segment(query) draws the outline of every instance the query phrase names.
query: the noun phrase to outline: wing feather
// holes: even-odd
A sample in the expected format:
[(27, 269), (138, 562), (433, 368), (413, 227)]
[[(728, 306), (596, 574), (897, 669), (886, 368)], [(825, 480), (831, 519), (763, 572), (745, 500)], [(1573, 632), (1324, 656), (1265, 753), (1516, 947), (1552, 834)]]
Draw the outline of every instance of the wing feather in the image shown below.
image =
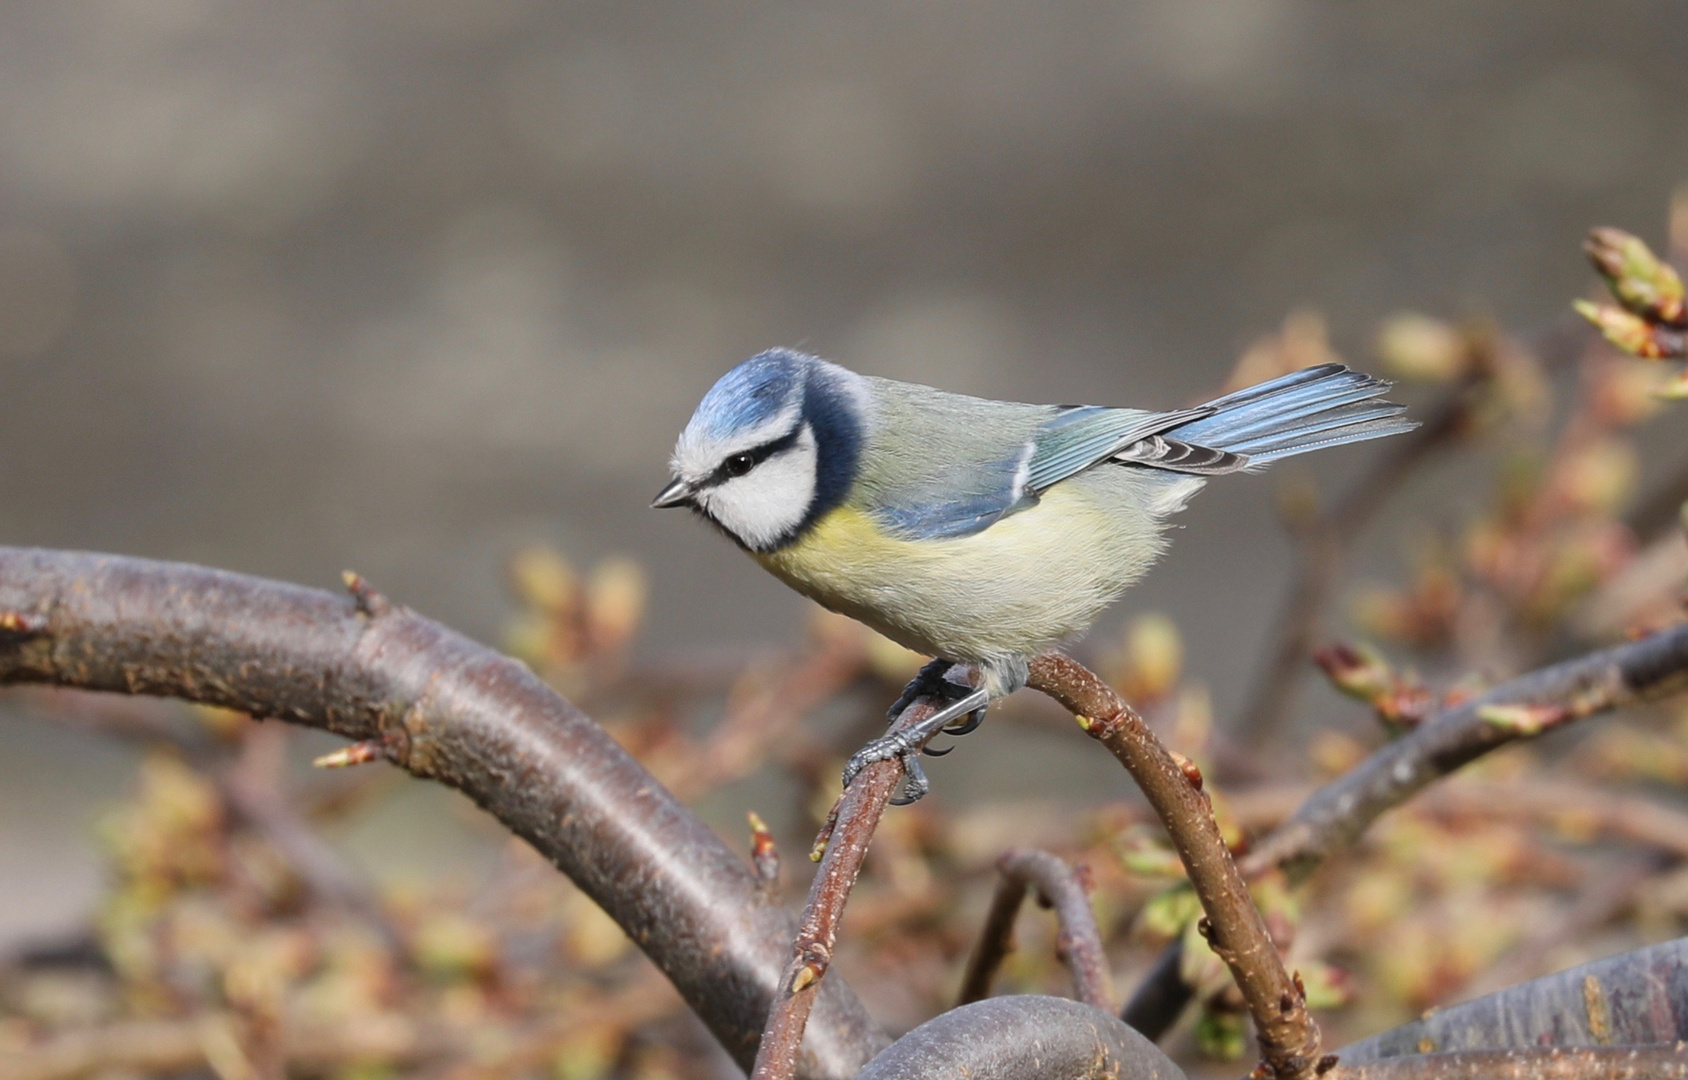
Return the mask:
[(1034, 448), (1028, 465), (1025, 488), (1037, 494), (1063, 480), (1114, 457), (1135, 443), (1165, 430), (1203, 418), (1211, 414), (1211, 407), (1164, 412), (1082, 406), (1062, 410), (1042, 426), (1033, 437)]
[(1133, 444), (1110, 459), (1121, 463), (1148, 466), (1166, 471), (1196, 475), (1217, 475), (1239, 471), (1249, 466), (1249, 458), (1242, 454), (1184, 442), (1161, 435), (1154, 435)]

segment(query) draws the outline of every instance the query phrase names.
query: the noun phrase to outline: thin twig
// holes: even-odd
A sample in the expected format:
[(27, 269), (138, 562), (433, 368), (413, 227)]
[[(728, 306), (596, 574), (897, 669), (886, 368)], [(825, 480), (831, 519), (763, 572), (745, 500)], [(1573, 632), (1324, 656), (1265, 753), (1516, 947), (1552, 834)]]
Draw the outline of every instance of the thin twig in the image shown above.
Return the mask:
[(682, 768), (663, 778), (676, 797), (689, 802), (710, 791), (750, 774), (793, 727), (860, 676), (865, 658), (858, 642), (835, 635), (814, 645), (806, 654), (774, 658), (774, 672), (766, 665), (755, 666), (736, 683), (729, 694), (727, 716), (686, 759)]
[(996, 864), (1002, 876), (966, 973), (958, 1003), (962, 1005), (988, 997), (992, 978), (1013, 946), (1013, 927), (1029, 885), (1036, 889), (1041, 903), (1054, 909), (1058, 923), (1057, 953), (1069, 967), (1079, 1001), (1110, 1013), (1116, 1008), (1111, 978), (1088, 892), (1073, 869), (1053, 854), (1035, 849), (1014, 849), (1003, 855)]
[(296, 802), (284, 789), (286, 762), (282, 728), (262, 724), (247, 733), (240, 746), (240, 755), (231, 768), (219, 770), (218, 788), (238, 818), (262, 835), (320, 900), (354, 913), (371, 924), (391, 948), (403, 949), (404, 936), (385, 911), (376, 890), (358, 867), (312, 828)]
[(1050, 651), (1032, 660), (1028, 685), (1054, 698), (1077, 716), (1087, 732), (1106, 746), (1131, 774), (1167, 828), (1206, 915), (1204, 924), (1207, 940), (1232, 973), (1254, 1019), (1262, 1051), (1261, 1075), (1286, 1079), (1312, 1077), (1320, 1055), (1319, 1030), (1306, 1009), (1303, 990), (1286, 969), (1222, 837), (1195, 767), (1175, 760), (1131, 707), (1098, 677), (1066, 655)]
[[(870, 764), (841, 794), (817, 843), (822, 853), (792, 947), (792, 955), (767, 1015), (750, 1080), (790, 1080), (797, 1068), (805, 1027), (829, 968), (841, 917), (887, 803), (903, 777), (903, 765), (894, 758)], [(931, 715), (943, 704), (922, 696), (905, 708), (890, 727), (890, 734), (907, 730)]]
[(1339, 1066), (1323, 1074), (1324, 1080), (1683, 1080), (1688, 1077), (1688, 1043), (1651, 1046), (1554, 1048), (1479, 1051), (1410, 1055), (1346, 1067)]
[(1545, 668), (1511, 681), (1428, 720), (1406, 736), (1381, 748), (1353, 769), (1313, 794), (1291, 818), (1255, 847), (1243, 861), (1243, 874), (1253, 877), (1280, 866), (1300, 880), (1326, 857), (1351, 845), (1376, 818), (1436, 780), (1501, 746), (1536, 736), (1564, 724), (1688, 687), (1688, 626), (1675, 626), (1645, 638)]
[[(1678, 625), (1640, 640), (1547, 667), (1504, 684), (1466, 703), (1436, 715), (1309, 796), (1295, 814), (1254, 847), (1240, 864), (1244, 877), (1255, 878), (1282, 867), (1296, 880), (1304, 880), (1324, 859), (1351, 846), (1378, 816), (1403, 802), (1438, 779), (1501, 746), (1537, 736), (1566, 723), (1688, 687), (1688, 625)], [(1173, 1000), (1179, 995), (1169, 982), (1179, 978), (1179, 967), (1171, 958), (1180, 945), (1171, 943), (1132, 1001)], [(1162, 1009), (1153, 1016), (1169, 1027), (1177, 1015)], [(1166, 1028), (1143, 1027), (1144, 1034), (1156, 1039)]]
[(1283, 607), (1272, 623), (1279, 631), (1247, 697), (1248, 707), (1231, 731), (1234, 737), (1248, 746), (1261, 746), (1278, 732), (1294, 705), (1298, 689), (1309, 670), (1308, 659), (1317, 643), (1322, 615), (1346, 565), (1352, 547), (1364, 528), (1423, 462), (1449, 443), (1467, 426), (1471, 385), (1468, 381), (1451, 390), (1434, 406), (1425, 424), (1384, 451), (1331, 509), (1301, 531), (1295, 574)]
[[(678, 802), (594, 723), (540, 681), (528, 668), (367, 591), (349, 597), (186, 565), (77, 553), (0, 548), (0, 683), (43, 683), (122, 693), (177, 697), (326, 729), (355, 740), (378, 739), (387, 758), (411, 772), (462, 790), (553, 862), (607, 912), (665, 973), (728, 1051), (747, 1063), (781, 979), (792, 922), (764, 897), (755, 873), (706, 825)], [(853, 1076), (885, 1039), (842, 981), (829, 980), (805, 1046), (810, 1075), (841, 1079)]]
[[(173, 723), (163, 703), (63, 690), (30, 691), (30, 710), (55, 723), (141, 746), (168, 745), (204, 771), (216, 785), (219, 794), (240, 822), (263, 836), (316, 898), (366, 919), (390, 946), (402, 947), (402, 936), (383, 910), (376, 892), (358, 868), (315, 830), (297, 804), (282, 790), (285, 768), (278, 730), (257, 726), (245, 732), (235, 745), (209, 737), (203, 727)], [(231, 748), (237, 755), (231, 763)]]

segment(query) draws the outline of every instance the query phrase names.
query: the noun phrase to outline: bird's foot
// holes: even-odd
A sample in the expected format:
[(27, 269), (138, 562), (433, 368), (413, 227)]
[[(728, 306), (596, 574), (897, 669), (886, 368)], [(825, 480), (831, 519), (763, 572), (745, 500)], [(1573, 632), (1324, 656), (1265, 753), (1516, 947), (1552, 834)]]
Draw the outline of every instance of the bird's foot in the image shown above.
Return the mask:
[[(918, 753), (925, 742), (954, 723), (959, 733), (972, 730), (989, 704), (990, 696), (987, 690), (972, 690), (945, 683), (962, 692), (962, 696), (911, 727), (885, 735), (869, 743), (849, 759), (843, 772), (843, 784), (847, 788), (866, 767), (879, 762), (897, 759), (906, 774), (903, 794), (891, 800), (891, 805), (907, 805), (921, 799), (929, 789), (929, 782), (918, 760)], [(915, 687), (934, 665), (929, 665), (911, 685)], [(949, 664), (945, 662), (935, 678), (940, 681)], [(945, 697), (955, 698), (950, 691), (935, 691)], [(910, 696), (905, 692), (911, 702), (922, 693)]]
[(887, 711), (886, 718), (888, 724), (894, 722), (914, 701), (923, 696), (941, 697), (945, 700), (954, 700), (957, 696), (970, 692), (967, 688), (949, 681), (946, 676), (956, 662), (938, 657), (923, 665), (912, 680), (905, 686), (900, 695)]
[(890, 805), (907, 805), (917, 801), (929, 791), (930, 784), (919, 761), (918, 749), (904, 731), (872, 740), (848, 760), (843, 773), (843, 782), (846, 789), (864, 769), (879, 762), (896, 759), (904, 770), (903, 794), (889, 799)]
[[(946, 677), (957, 662), (944, 659), (935, 659), (925, 665), (907, 685), (887, 713), (887, 722), (892, 723), (919, 697), (933, 697), (949, 702), (959, 701), (975, 693), (971, 687), (952, 681)], [(981, 706), (970, 713), (959, 723), (944, 728), (944, 733), (957, 737), (970, 733), (982, 723), (987, 708)], [(922, 752), (933, 757), (946, 755), (952, 748), (937, 750), (923, 748)]]

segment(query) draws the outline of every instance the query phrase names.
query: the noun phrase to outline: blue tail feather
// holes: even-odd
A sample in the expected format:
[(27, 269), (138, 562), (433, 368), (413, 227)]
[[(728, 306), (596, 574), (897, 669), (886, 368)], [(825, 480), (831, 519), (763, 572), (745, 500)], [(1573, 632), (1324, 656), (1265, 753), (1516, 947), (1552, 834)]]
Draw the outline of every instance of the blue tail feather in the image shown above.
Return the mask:
[[(1269, 414), (1260, 406), (1254, 406), (1254, 419), (1223, 427), (1223, 436), (1237, 444), (1259, 440), (1280, 432), (1286, 420), (1330, 414), (1342, 409), (1364, 404), (1385, 391), (1364, 384), (1336, 392), (1318, 386), (1297, 390), (1296, 395), (1300, 400), (1273, 401), (1261, 404), (1276, 407)], [(1321, 392), (1316, 397), (1312, 395), (1313, 390)]]
[(1334, 363), (1298, 371), (1210, 402), (1214, 414), (1171, 429), (1164, 434), (1185, 441), (1246, 456), (1253, 465), (1316, 449), (1381, 437), (1413, 429), (1418, 423), (1399, 415), (1405, 407), (1379, 399), (1392, 384)]
[(1316, 437), (1335, 430), (1397, 416), (1404, 411), (1403, 407), (1390, 402), (1360, 403), (1346, 405), (1320, 413), (1303, 421), (1290, 433), (1277, 432), (1240, 440), (1227, 444), (1226, 449), (1253, 458), (1307, 441), (1320, 441)]

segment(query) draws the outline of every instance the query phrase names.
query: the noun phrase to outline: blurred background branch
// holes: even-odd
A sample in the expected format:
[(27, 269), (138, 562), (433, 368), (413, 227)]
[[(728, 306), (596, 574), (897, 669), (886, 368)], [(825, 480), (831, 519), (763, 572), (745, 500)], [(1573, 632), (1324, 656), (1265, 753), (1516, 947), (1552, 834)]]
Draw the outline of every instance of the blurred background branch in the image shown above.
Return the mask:
[(1053, 910), (1060, 926), (1056, 941), (1057, 956), (1069, 967), (1077, 1000), (1109, 1014), (1115, 1010), (1111, 978), (1088, 892), (1079, 873), (1051, 853), (1020, 848), (1005, 853), (997, 862), (1001, 877), (963, 978), (958, 1004), (963, 1005), (989, 997), (991, 980), (1014, 945), (1013, 928), (1028, 890), (1032, 889), (1040, 906)]

